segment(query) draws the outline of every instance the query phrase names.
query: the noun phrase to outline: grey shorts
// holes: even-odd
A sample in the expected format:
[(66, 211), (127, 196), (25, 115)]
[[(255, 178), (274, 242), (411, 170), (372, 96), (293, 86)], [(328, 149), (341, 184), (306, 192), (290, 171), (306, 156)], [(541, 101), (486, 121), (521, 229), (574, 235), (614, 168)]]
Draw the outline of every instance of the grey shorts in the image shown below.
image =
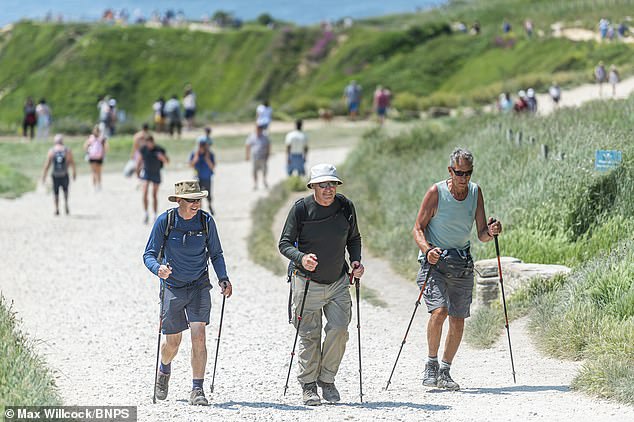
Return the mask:
[[(436, 309), (444, 307), (448, 309), (448, 315), (459, 318), (466, 318), (470, 316), (470, 307), (472, 300), (473, 285), (474, 281), (473, 272), (473, 261), (471, 255), (462, 256), (455, 250), (450, 250), (445, 258), (438, 261), (436, 265), (432, 267), (430, 276), (423, 294), (425, 302), (430, 313)], [(429, 270), (429, 264), (422, 257), (421, 266), (416, 278), (417, 285), (421, 288)]]
[(267, 173), (267, 161), (266, 157), (261, 159), (253, 159), (253, 175), (255, 175), (259, 172), (262, 172), (265, 176)]
[(162, 330), (162, 334), (177, 334), (189, 328), (189, 323), (194, 322), (203, 322), (208, 326), (210, 317), (211, 305), (211, 300), (210, 291), (212, 287), (207, 274), (197, 281), (183, 287), (177, 288), (166, 286), (164, 294), (163, 307)]

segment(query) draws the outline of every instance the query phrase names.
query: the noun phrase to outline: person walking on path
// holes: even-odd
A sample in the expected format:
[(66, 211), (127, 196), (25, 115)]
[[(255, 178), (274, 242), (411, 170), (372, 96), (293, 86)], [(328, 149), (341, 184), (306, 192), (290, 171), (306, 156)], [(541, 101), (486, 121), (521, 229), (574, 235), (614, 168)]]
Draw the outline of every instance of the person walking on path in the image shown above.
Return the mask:
[(140, 169), (141, 155), (140, 150), (145, 144), (145, 142), (151, 135), (149, 131), (149, 125), (146, 123), (144, 123), (141, 130), (137, 132), (133, 135), (133, 143), (131, 152), (130, 159), (134, 161), (137, 171), (137, 176), (141, 177), (140, 176)]
[(208, 126), (204, 128), (204, 134), (198, 137), (196, 147), (198, 143), (203, 141), (208, 144), (210, 148), (213, 144), (213, 140), (211, 136), (212, 128)]
[(210, 144), (207, 137), (201, 136), (198, 140), (196, 150), (192, 151), (189, 157), (190, 166), (194, 168), (196, 173), (197, 178), (201, 187), (207, 191), (207, 200), (210, 213), (213, 215), (214, 211), (212, 205), (212, 200), (213, 178), (215, 170), (215, 157), (210, 148)]
[(39, 102), (36, 107), (37, 123), (37, 138), (42, 139), (47, 139), (49, 134), (49, 130), (52, 120), (52, 112), (46, 101), (43, 97)]
[(168, 123), (169, 133), (172, 138), (175, 131), (180, 140), (182, 126), (181, 117), (181, 106), (180, 102), (175, 94), (166, 102), (164, 108), (165, 114), (168, 119)]
[[(345, 349), (348, 338), (348, 326), (351, 320), (351, 297), (349, 291), (348, 265), (345, 259), (346, 249), (349, 254), (354, 277), (360, 278), (365, 271), (361, 261), (361, 239), (353, 203), (341, 194), (337, 194), (337, 186), (343, 184), (332, 164), (320, 164), (312, 167), (308, 187), (314, 190), (313, 194), (297, 201), (288, 214), (279, 242), (279, 250), (294, 266), (292, 285), (292, 302), (295, 327), (299, 324), (300, 303), (306, 293), (299, 333), (298, 365), (299, 369), (298, 379), (303, 391), (303, 404), (312, 406), (322, 404), (316, 387), (321, 387), (324, 400), (330, 402), (340, 402), (340, 395), (335, 385), (335, 380)], [(326, 319), (325, 338), (322, 344), (322, 312)], [(308, 291), (304, 294), (305, 286), (310, 282)], [(305, 217), (298, 221), (298, 214)]]
[(99, 126), (95, 126), (92, 133), (84, 144), (84, 150), (86, 151), (88, 160), (92, 171), (92, 178), (94, 187), (96, 191), (101, 190), (101, 180), (102, 168), (105, 157), (109, 147), (107, 143), (107, 140), (100, 132)]
[[(420, 268), (416, 280), (420, 288), (427, 276), (427, 272), (432, 271), (424, 292), (424, 297), (430, 316), (427, 328), (428, 356), (425, 368), (423, 382), (424, 386), (458, 390), (460, 386), (450, 377), (450, 368), (462, 339), (465, 318), (469, 317), (473, 286), (473, 262), (470, 252), (470, 234), (475, 220), (478, 239), (483, 242), (490, 241), (502, 231), (501, 223), (490, 218), (487, 225), (483, 194), (478, 185), (470, 181), (474, 166), (473, 156), (468, 150), (457, 148), (451, 153), (448, 170), (451, 178), (434, 184), (427, 191), (423, 199), (413, 230), (413, 236), (420, 250), (419, 255)], [(449, 329), (445, 343), (442, 362), (437, 361), (443, 325), (449, 316)]]
[(49, 150), (43, 171), (42, 178), (42, 183), (45, 183), (45, 178), (49, 168), (52, 164), (52, 176), (55, 211), (55, 215), (59, 215), (59, 193), (60, 187), (64, 193), (65, 214), (69, 215), (68, 195), (69, 197), (69, 180), (68, 167), (72, 167), (72, 176), (74, 181), (76, 178), (76, 165), (70, 148), (66, 147), (63, 142), (63, 137), (60, 133), (54, 136), (54, 146)]
[(148, 193), (150, 185), (152, 185), (152, 191), (154, 218), (157, 219), (158, 203), (158, 191), (161, 181), (161, 170), (164, 165), (169, 163), (169, 159), (164, 149), (156, 144), (154, 138), (149, 134), (145, 139), (145, 143), (139, 150), (140, 155), (139, 168), (138, 173), (143, 182), (143, 191), (144, 223), (147, 224), (149, 220), (148, 205)]
[(262, 104), (258, 105), (256, 109), (256, 125), (262, 127), (266, 131), (269, 127), (272, 120), (272, 115), (273, 111), (271, 106), (269, 105), (269, 101), (265, 100)]
[(556, 108), (558, 106), (559, 102), (561, 99), (561, 89), (557, 82), (554, 81), (550, 87), (549, 90), (549, 94)]
[(603, 61), (599, 61), (594, 71), (595, 80), (597, 83), (599, 87), (599, 97), (602, 97), (602, 89), (603, 83), (607, 81), (607, 75), (605, 67)]
[(196, 96), (190, 84), (188, 84), (185, 88), (184, 96), (183, 99), (184, 115), (186, 123), (186, 129), (191, 131), (194, 126), (194, 120), (196, 112)]
[(350, 120), (355, 120), (359, 113), (360, 103), (361, 99), (362, 87), (353, 79), (344, 89), (343, 95), (346, 101), (347, 111), (348, 109), (348, 115)]
[(33, 139), (34, 135), (34, 130), (37, 120), (36, 107), (31, 97), (28, 97), (23, 108), (24, 115), (22, 129), (23, 127), (23, 137), (27, 138), (27, 133), (30, 133), (30, 139)]
[(380, 125), (383, 125), (391, 99), (391, 93), (388, 89), (383, 87), (380, 84), (376, 89), (374, 96), (374, 106), (378, 121)]
[(296, 129), (288, 133), (285, 138), (285, 142), (287, 153), (287, 172), (290, 177), (295, 170), (299, 176), (305, 176), (305, 164), (308, 151), (308, 139), (306, 135), (302, 130), (303, 123), (301, 119), (298, 119), (295, 123)]
[(612, 97), (616, 97), (616, 86), (620, 80), (620, 77), (617, 69), (615, 65), (613, 63), (610, 67), (610, 70), (608, 76), (608, 81), (610, 84), (612, 88)]
[(246, 147), (246, 160), (249, 161), (251, 159), (253, 165), (252, 169), (254, 185), (254, 190), (257, 190), (258, 182), (258, 173), (262, 173), (262, 179), (264, 187), (268, 189), (267, 178), (267, 172), (268, 160), (270, 153), (271, 143), (264, 131), (266, 127), (258, 125), (255, 133), (251, 133), (247, 138), (245, 143)]
[[(211, 305), (210, 291), (212, 287), (209, 276), (208, 259), (212, 263), (222, 294), (228, 298), (232, 295), (232, 285), (227, 274), (225, 261), (215, 222), (211, 216), (200, 209), (200, 202), (207, 194), (194, 179), (175, 183), (175, 194), (168, 197), (169, 201), (176, 202), (179, 206), (161, 214), (154, 223), (143, 257), (146, 267), (161, 279), (164, 289), (162, 308), (162, 332), (165, 336), (160, 355), (160, 364), (155, 390), (156, 399), (163, 400), (167, 399), (172, 360), (177, 354), (182, 338), (182, 332), (191, 328), (192, 355), (191, 362), (193, 378), (193, 384), (188, 403), (195, 405), (209, 405), (203, 389), (205, 369), (207, 358), (205, 326), (209, 324)], [(163, 260), (159, 263), (157, 259), (165, 238), (168, 225), (172, 226), (164, 248)]]

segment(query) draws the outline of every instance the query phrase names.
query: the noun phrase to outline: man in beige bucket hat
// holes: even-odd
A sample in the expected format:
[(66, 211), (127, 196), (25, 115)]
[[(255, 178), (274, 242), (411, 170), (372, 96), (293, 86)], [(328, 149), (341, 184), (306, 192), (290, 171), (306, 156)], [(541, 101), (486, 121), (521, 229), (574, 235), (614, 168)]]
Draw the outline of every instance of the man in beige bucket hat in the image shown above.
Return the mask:
[(191, 328), (193, 386), (188, 403), (196, 405), (208, 405), (203, 389), (203, 385), (207, 355), (205, 326), (209, 324), (211, 305), (210, 291), (212, 287), (208, 271), (208, 259), (212, 263), (222, 294), (228, 298), (232, 293), (232, 286), (227, 275), (225, 262), (215, 222), (209, 214), (201, 209), (201, 200), (207, 196), (207, 191), (202, 191), (197, 180), (186, 180), (175, 183), (175, 193), (168, 197), (169, 201), (178, 203), (178, 207), (162, 213), (155, 222), (144, 253), (144, 261), (147, 268), (161, 279), (164, 287), (161, 308), (161, 325), (165, 340), (161, 347), (161, 357), (154, 397), (160, 400), (167, 399), (169, 377), (171, 373), (171, 363), (177, 353), (182, 337), (182, 331)]
[[(319, 164), (311, 168), (311, 176), (307, 186), (314, 190), (313, 194), (297, 201), (289, 213), (279, 243), (279, 251), (294, 264), (292, 287), (292, 302), (294, 310), (294, 322), (297, 327), (305, 286), (309, 286), (306, 296), (299, 332), (300, 339), (298, 356), (299, 372), (298, 379), (303, 389), (303, 402), (307, 405), (318, 405), (322, 402), (316, 387), (321, 387), (324, 400), (337, 403), (341, 398), (334, 383), (345, 349), (348, 338), (348, 326), (351, 320), (351, 297), (349, 293), (348, 266), (344, 257), (347, 248), (354, 277), (360, 278), (365, 270), (361, 262), (361, 240), (353, 203), (335, 190), (342, 182), (332, 164)], [(327, 321), (324, 340), (322, 345), (322, 311)]]

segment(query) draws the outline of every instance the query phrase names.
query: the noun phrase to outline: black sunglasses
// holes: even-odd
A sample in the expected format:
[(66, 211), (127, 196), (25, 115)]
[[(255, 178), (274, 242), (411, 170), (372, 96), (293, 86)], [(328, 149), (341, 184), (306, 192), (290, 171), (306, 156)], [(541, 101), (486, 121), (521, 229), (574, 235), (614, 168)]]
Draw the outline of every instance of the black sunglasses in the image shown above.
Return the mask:
[(451, 167), (452, 170), (455, 175), (459, 177), (463, 177), (464, 176), (469, 177), (472, 175), (473, 171), (473, 169), (472, 169), (468, 171), (464, 171), (456, 170), (455, 168)]
[(191, 203), (200, 202), (201, 200), (201, 198), (193, 199), (183, 198), (186, 202)]

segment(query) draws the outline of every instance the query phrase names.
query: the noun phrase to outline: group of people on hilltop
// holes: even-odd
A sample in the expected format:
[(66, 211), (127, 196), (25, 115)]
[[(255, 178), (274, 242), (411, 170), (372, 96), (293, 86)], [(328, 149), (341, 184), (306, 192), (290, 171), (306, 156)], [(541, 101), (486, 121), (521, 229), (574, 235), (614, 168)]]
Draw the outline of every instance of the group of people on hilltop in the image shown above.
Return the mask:
[(612, 89), (612, 97), (616, 97), (616, 86), (620, 80), (620, 76), (617, 68), (614, 64), (610, 65), (609, 72), (606, 69), (603, 61), (599, 61), (597, 65), (594, 70), (594, 75), (595, 81), (598, 85), (599, 89), (599, 96), (601, 97), (603, 94), (603, 84), (607, 82), (611, 85)]
[(185, 121), (185, 129), (190, 130), (194, 128), (197, 108), (196, 101), (196, 95), (193, 90), (191, 85), (187, 83), (181, 102), (176, 94), (173, 94), (166, 102), (165, 97), (161, 96), (153, 103), (152, 108), (153, 112), (154, 128), (155, 132), (167, 132), (172, 136), (176, 135), (180, 139), (183, 125), (183, 118)]
[(618, 39), (622, 39), (626, 37), (629, 31), (629, 29), (626, 23), (622, 22), (615, 28), (613, 24), (607, 18), (603, 17), (599, 21), (598, 26), (599, 34), (601, 41), (608, 40), (614, 40), (618, 35)]
[[(346, 104), (348, 116), (350, 120), (356, 120), (359, 115), (362, 98), (362, 94), (363, 90), (356, 80), (351, 80), (349, 84), (344, 89), (343, 94)], [(378, 84), (373, 94), (372, 105), (378, 121), (381, 125), (383, 124), (392, 100), (392, 93), (388, 88)]]
[[(532, 113), (532, 114), (537, 113), (538, 105), (535, 91), (532, 87), (525, 90), (519, 90), (516, 98), (514, 101), (508, 91), (500, 94), (496, 105), (499, 112), (505, 113), (509, 112), (513, 112), (517, 114)], [(559, 99), (556, 100), (558, 103)]]
[[(32, 97), (28, 97), (23, 107), (23, 114), (22, 129), (23, 137), (33, 139), (36, 134), (38, 139), (47, 139), (49, 135), (49, 131), (52, 121), (52, 114), (50, 106), (47, 103), (45, 98), (41, 98), (36, 105)], [(37, 126), (37, 132), (35, 135), (35, 129)]]

